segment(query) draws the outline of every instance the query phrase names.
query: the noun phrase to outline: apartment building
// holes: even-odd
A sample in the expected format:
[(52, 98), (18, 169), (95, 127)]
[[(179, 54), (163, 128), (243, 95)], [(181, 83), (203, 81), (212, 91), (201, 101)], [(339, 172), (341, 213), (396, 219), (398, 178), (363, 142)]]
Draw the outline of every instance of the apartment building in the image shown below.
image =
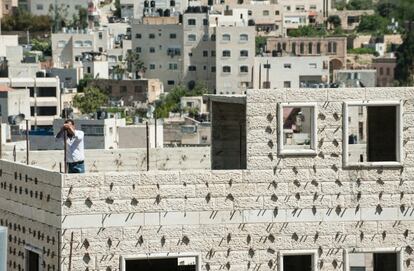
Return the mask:
[(190, 87), (194, 86), (197, 81), (201, 81), (205, 82), (206, 86), (211, 89), (215, 89), (216, 73), (216, 42), (214, 29), (210, 26), (209, 19), (209, 15), (206, 7), (189, 7), (187, 11), (183, 14), (183, 71), (182, 82)]
[(0, 17), (1, 19), (3, 15), (12, 15), (13, 9), (18, 7), (18, 1), (16, 0), (3, 0), (0, 6)]
[(89, 15), (93, 15), (89, 12), (91, 12), (94, 6), (96, 6), (97, 1), (93, 0), (74, 0), (70, 1), (58, 0), (19, 0), (19, 7), (21, 2), (23, 8), (27, 9), (31, 14), (36, 15), (52, 15), (56, 11), (59, 15), (68, 20), (72, 20), (73, 16), (79, 16), (79, 8), (88, 9)]
[(168, 91), (177, 84), (181, 82), (183, 65), (183, 35), (182, 26), (175, 20), (171, 21), (171, 24), (151, 24), (141, 24), (138, 20), (134, 20), (132, 27), (132, 50), (135, 50), (140, 56), (141, 61), (143, 61), (146, 68), (144, 76), (146, 78), (159, 78), (163, 84), (166, 91)]
[(90, 85), (99, 87), (101, 89), (107, 91), (111, 99), (117, 101), (122, 99), (124, 106), (133, 106), (134, 104), (141, 103), (145, 104), (154, 102), (161, 97), (159, 96), (164, 93), (163, 85), (161, 81), (157, 79), (150, 79), (128, 80), (110, 80), (98, 79), (90, 82)]
[[(255, 30), (254, 26), (248, 26), (247, 14), (248, 10), (236, 9), (230, 14), (226, 16), (226, 12), (217, 19), (216, 26), (216, 61), (217, 65), (216, 72), (216, 93), (221, 94), (238, 94), (243, 93), (250, 85), (255, 52)], [(210, 21), (214, 24), (215, 20)]]
[[(83, 174), (60, 174), (58, 164), (64, 160), (61, 152), (31, 153), (29, 165), (0, 159), (0, 225), (7, 236), (3, 252), (7, 254), (7, 268), (12, 271), (20, 269), (30, 270), (41, 262), (46, 269), (75, 270), (84, 269), (132, 271), (137, 270), (257, 270), (300, 271), (351, 270), (412, 271), (412, 226), (414, 219), (411, 205), (414, 186), (412, 172), (413, 136), (410, 128), (414, 109), (413, 88), (357, 88), (353, 89), (249, 89), (246, 95), (209, 97), (212, 107), (212, 149), (200, 148), (175, 148), (151, 149), (148, 170), (144, 150), (86, 152), (87, 172)], [(352, 118), (355, 111), (357, 115), (366, 111), (367, 135), (365, 144), (350, 138), (356, 119)], [(350, 155), (357, 149), (366, 150), (365, 160), (353, 159)], [(17, 161), (25, 161), (25, 154), (19, 152)]]
[(54, 119), (59, 117), (61, 108), (60, 100), (61, 96), (60, 81), (58, 77), (40, 77), (22, 78), (0, 78), (0, 84), (15, 89), (24, 89), (30, 92), (30, 116), (26, 116), (30, 121), (32, 128), (51, 128)]
[(306, 56), (328, 56), (330, 60), (330, 67), (331, 71), (343, 68), (346, 64), (347, 50), (347, 42), (346, 37), (268, 37), (266, 47), (266, 52), (270, 53), (274, 56), (281, 55)]
[(223, 12), (227, 9), (248, 9), (248, 24), (254, 25), (256, 30), (256, 34), (262, 36), (281, 36), (283, 33), (283, 29), (281, 7), (280, 5), (271, 3), (267, 1), (260, 1), (264, 3), (252, 4), (235, 4), (229, 5), (217, 4), (213, 6), (213, 9), (218, 11)]
[(97, 52), (106, 53), (108, 50), (113, 48), (113, 38), (107, 29), (85, 30), (64, 29), (63, 32), (52, 34), (52, 55), (55, 68), (63, 68), (82, 67), (82, 53), (91, 52)]
[[(175, 84), (183, 83), (190, 88), (194, 87), (196, 81), (203, 81), (211, 89), (216, 89), (217, 93), (227, 93), (240, 92), (247, 87), (250, 81), (251, 68), (253, 63), (255, 35), (254, 26), (248, 26), (248, 11), (240, 9), (209, 13), (207, 7), (190, 7), (183, 15), (183, 23), (179, 24), (173, 20), (171, 24), (159, 24), (155, 21), (150, 24), (141, 24), (135, 20), (132, 29), (132, 46), (140, 55), (147, 68), (145, 78), (160, 78), (168, 92)], [(239, 90), (229, 89), (236, 85)], [(216, 67), (216, 63), (222, 63), (221, 67)], [(144, 22), (151, 22), (151, 20), (144, 18)]]
[(373, 68), (377, 71), (376, 74), (376, 83), (378, 87), (390, 87), (394, 86), (395, 82), (395, 70), (397, 63), (396, 57), (392, 56), (388, 56), (384, 57), (374, 58), (372, 61), (372, 68)]
[(286, 0), (279, 0), (278, 3), (282, 9), (283, 19), (282, 18), (283, 26), (283, 30), (285, 35), (290, 29), (296, 29), (301, 26), (309, 25), (322, 24), (327, 17), (331, 9), (331, 0), (314, 0), (306, 1), (302, 0), (298, 1)]
[(295, 56), (273, 57), (261, 57), (259, 56), (254, 58), (253, 88), (273, 89), (280, 88), (300, 88), (319, 87), (329, 83), (329, 57), (325, 56), (311, 56), (301, 57)]
[(183, 13), (187, 8), (188, 4), (188, 0), (157, 0), (159, 1), (151, 0), (138, 1), (128, 0), (120, 0), (121, 8), (121, 17), (127, 17), (137, 19), (141, 19), (145, 16), (151, 17), (152, 16), (177, 16)]

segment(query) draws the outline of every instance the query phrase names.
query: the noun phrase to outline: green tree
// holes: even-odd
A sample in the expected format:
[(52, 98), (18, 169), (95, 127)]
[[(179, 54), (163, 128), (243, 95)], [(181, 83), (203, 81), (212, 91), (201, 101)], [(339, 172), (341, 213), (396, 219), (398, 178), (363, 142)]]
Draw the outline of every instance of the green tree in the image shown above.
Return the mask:
[(121, 7), (120, 0), (115, 0), (115, 1), (114, 5), (116, 9), (113, 13), (113, 15), (119, 18), (121, 17)]
[(346, 6), (347, 9), (350, 10), (368, 10), (373, 9), (373, 4), (372, 0), (350, 0)]
[(120, 80), (124, 78), (123, 77), (125, 73), (126, 70), (122, 64), (118, 64), (114, 66), (112, 70), (112, 73), (116, 79)]
[(339, 16), (337, 15), (332, 15), (328, 17), (327, 22), (332, 26), (334, 27), (332, 28), (337, 28), (341, 26), (341, 20)]
[(405, 37), (403, 43), (398, 47), (397, 52), (397, 63), (395, 75), (400, 85), (408, 86), (412, 86), (414, 82), (413, 78), (414, 76), (414, 38), (413, 27), (412, 31), (408, 32)]
[(74, 98), (74, 106), (78, 108), (83, 114), (94, 113), (98, 109), (107, 103), (108, 99), (108, 98), (107, 94), (100, 90), (99, 88), (95, 87), (86, 87), (84, 90), (83, 94), (76, 94)]
[(164, 118), (168, 117), (170, 111), (171, 112), (176, 113), (182, 110), (186, 110), (180, 107), (181, 97), (188, 96), (200, 96), (209, 93), (209, 90), (204, 82), (196, 82), (195, 87), (191, 91), (183, 85), (178, 85), (173, 88), (168, 94), (162, 96), (160, 100), (157, 103), (155, 111), (157, 117)]
[(17, 9), (13, 15), (6, 15), (1, 19), (2, 26), (2, 30), (7, 31), (28, 31), (26, 30), (35, 31), (49, 31), (52, 24), (52, 22), (49, 16), (41, 15), (43, 16), (35, 16), (26, 11), (21, 9)]
[(386, 18), (382, 17), (378, 15), (370, 15), (366, 16), (362, 16), (362, 18), (359, 25), (358, 26), (357, 31), (361, 33), (371, 33), (379, 35), (385, 34), (389, 32), (387, 28), (389, 20)]
[(376, 5), (376, 13), (383, 17), (390, 18), (395, 14), (397, 6), (397, 3), (389, 0), (380, 0)]
[(94, 79), (92, 75), (88, 74), (85, 74), (83, 78), (84, 79), (79, 80), (78, 88), (78, 92), (83, 92), (84, 90), (93, 80)]
[(261, 54), (259, 53), (264, 52), (266, 45), (267, 40), (266, 37), (260, 36), (256, 36), (255, 41), (256, 54)]
[(50, 40), (42, 41), (37, 39), (33, 39), (31, 40), (32, 46), (32, 50), (36, 51), (40, 51), (42, 52), (44, 56), (51, 56), (52, 54), (51, 44)]
[(288, 36), (295, 37), (318, 37), (325, 36), (327, 33), (325, 28), (321, 26), (320, 27), (308, 26), (299, 26), (299, 28), (297, 29), (292, 29), (289, 31), (288, 32)]
[(84, 29), (88, 27), (88, 20), (87, 9), (83, 8), (84, 7), (79, 7), (78, 10), (78, 14), (73, 14), (72, 20), (66, 25), (69, 27), (77, 28), (81, 29)]
[(127, 71), (130, 72), (140, 72), (145, 73), (146, 69), (145, 65), (144, 67), (144, 62), (140, 60), (140, 57), (138, 53), (134, 51), (130, 50), (128, 50), (126, 57), (127, 67)]
[(400, 85), (408, 85), (412, 86), (414, 82), (413, 78), (414, 76), (414, 6), (412, 0), (399, 0), (397, 4), (396, 12), (395, 14), (400, 23), (403, 28), (403, 43), (398, 47), (397, 52), (397, 63), (396, 70), (395, 74), (396, 78)]

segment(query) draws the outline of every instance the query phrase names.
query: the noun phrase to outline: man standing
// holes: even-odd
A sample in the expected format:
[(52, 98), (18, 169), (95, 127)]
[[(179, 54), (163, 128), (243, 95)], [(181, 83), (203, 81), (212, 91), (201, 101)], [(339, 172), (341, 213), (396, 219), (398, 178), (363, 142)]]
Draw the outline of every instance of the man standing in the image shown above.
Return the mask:
[(74, 121), (70, 119), (65, 121), (63, 126), (59, 132), (56, 136), (56, 138), (64, 138), (64, 134), (66, 130), (67, 135), (66, 142), (65, 141), (66, 147), (66, 160), (68, 169), (68, 173), (85, 173), (84, 158), (84, 131), (76, 130)]

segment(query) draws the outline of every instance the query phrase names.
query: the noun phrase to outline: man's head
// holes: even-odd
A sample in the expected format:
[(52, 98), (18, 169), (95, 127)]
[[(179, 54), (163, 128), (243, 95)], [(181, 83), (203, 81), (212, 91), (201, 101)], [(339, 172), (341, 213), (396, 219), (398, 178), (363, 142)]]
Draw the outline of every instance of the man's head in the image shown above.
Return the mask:
[(75, 125), (74, 120), (70, 119), (67, 119), (67, 121), (66, 119), (64, 123), (67, 124), (71, 124), (73, 127)]
[(67, 131), (69, 136), (72, 136), (75, 129), (75, 124), (73, 120), (71, 119), (67, 119), (66, 121), (65, 119), (64, 126), (65, 130)]

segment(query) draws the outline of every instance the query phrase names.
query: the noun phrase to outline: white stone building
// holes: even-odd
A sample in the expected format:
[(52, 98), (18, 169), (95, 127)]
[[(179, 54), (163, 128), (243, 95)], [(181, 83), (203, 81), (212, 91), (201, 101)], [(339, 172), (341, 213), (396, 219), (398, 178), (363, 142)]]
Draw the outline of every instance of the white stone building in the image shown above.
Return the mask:
[(317, 87), (321, 84), (327, 84), (329, 81), (329, 56), (292, 56), (270, 57), (264, 57), (256, 56), (254, 60), (253, 88), (290, 88), (313, 87)]
[(7, 86), (16, 89), (26, 89), (30, 94), (30, 116), (26, 116), (30, 119), (30, 124), (34, 127), (51, 127), (54, 119), (60, 115), (61, 106), (60, 102), (61, 90), (59, 77), (34, 77), (26, 78), (0, 78), (0, 85)]
[(158, 0), (160, 1), (150, 0), (137, 1), (129, 0), (120, 0), (121, 8), (121, 17), (127, 17), (137, 19), (142, 19), (143, 16), (161, 16), (158, 12), (160, 10), (164, 13), (161, 15), (167, 14), (177, 16), (182, 13), (187, 9), (188, 4), (188, 0)]
[[(210, 13), (206, 7), (191, 7), (183, 15), (183, 21), (181, 25), (178, 21), (171, 20), (171, 24), (159, 23), (163, 17), (151, 24), (141, 24), (138, 20), (132, 24), (132, 49), (139, 53), (147, 69), (145, 76), (149, 78), (159, 78), (164, 84), (167, 91), (177, 84), (185, 84), (190, 88), (194, 86), (197, 81), (203, 81), (210, 89), (220, 93), (241, 93), (247, 88), (251, 78), (251, 72), (255, 47), (255, 34), (254, 26), (248, 26), (248, 11), (244, 9), (239, 9)], [(216, 67), (216, 63), (221, 63), (220, 67)], [(237, 86), (236, 90), (232, 86)]]
[(23, 114), (26, 118), (30, 116), (29, 92), (23, 89), (17, 90), (19, 89), (13, 89), (9, 87), (0, 85), (0, 113), (1, 123), (8, 123), (8, 117)]
[(88, 10), (88, 8), (92, 8), (96, 5), (97, 1), (91, 0), (74, 0), (70, 1), (58, 0), (24, 0), (24, 5), (21, 6), (25, 8), (32, 14), (35, 15), (48, 15), (53, 16), (56, 12), (64, 19), (68, 20), (72, 20), (73, 16), (79, 16), (79, 8), (87, 9), (89, 13), (92, 10)]
[(110, 49), (112, 49), (114, 40), (108, 29), (82, 30), (64, 29), (63, 32), (52, 34), (52, 55), (54, 63), (54, 67), (59, 68), (65, 68), (82, 67), (82, 53), (89, 52), (100, 52), (104, 54)]
[[(101, 151), (93, 156), (87, 152), (87, 174), (62, 174), (58, 172), (63, 153), (32, 153), (28, 164), (0, 160), (0, 226), (7, 227), (7, 270), (30, 269), (40, 264), (47, 270), (143, 270), (152, 266), (152, 270), (164, 270), (166, 266), (179, 270), (301, 270), (323, 271), (342, 270), (413, 271), (412, 231), (414, 220), (412, 201), (414, 191), (412, 150), (413, 88), (360, 88), (356, 89), (290, 89), (248, 90), (247, 95), (215, 96), (210, 98), (212, 106), (212, 148), (210, 156), (199, 148), (150, 150), (150, 170), (146, 171), (145, 150), (130, 152)], [(359, 162), (349, 161), (348, 156), (355, 144), (348, 141), (348, 114), (352, 106), (364, 106), (367, 110), (369, 156), (367, 161)], [(284, 138), (284, 131), (290, 129), (296, 137)], [(211, 158), (211, 170), (203, 164)], [(20, 153), (16, 160), (26, 162)]]

